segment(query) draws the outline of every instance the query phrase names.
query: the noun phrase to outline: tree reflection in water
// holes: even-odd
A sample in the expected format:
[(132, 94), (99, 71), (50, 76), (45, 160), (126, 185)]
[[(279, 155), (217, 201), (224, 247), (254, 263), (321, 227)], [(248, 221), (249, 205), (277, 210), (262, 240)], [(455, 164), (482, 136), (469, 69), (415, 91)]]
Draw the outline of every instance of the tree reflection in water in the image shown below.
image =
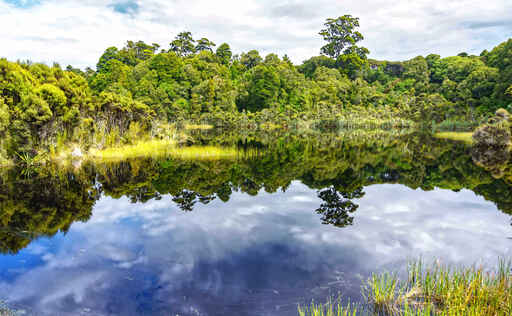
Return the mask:
[[(508, 150), (493, 152), (477, 148), (472, 150), (467, 145), (433, 139), (427, 135), (411, 135), (401, 138), (393, 137), (388, 140), (377, 134), (374, 138), (363, 140), (336, 136), (332, 138), (325, 137), (311, 138), (288, 136), (282, 138), (251, 140), (258, 150), (253, 152), (242, 146), (239, 159), (235, 161), (230, 160), (200, 161), (166, 158), (158, 160), (146, 159), (131, 160), (120, 163), (94, 165), (89, 163), (82, 165), (80, 170), (70, 170), (57, 166), (47, 166), (39, 170), (38, 174), (28, 178), (15, 169), (7, 170), (0, 174), (0, 253), (16, 253), (41, 236), (52, 236), (59, 232), (66, 232), (75, 221), (88, 221), (96, 201), (104, 195), (115, 199), (126, 197), (133, 203), (142, 203), (168, 195), (181, 211), (190, 212), (200, 203), (207, 204), (216, 199), (227, 203), (234, 192), (241, 192), (253, 196), (263, 191), (273, 193), (279, 190), (286, 191), (293, 181), (299, 181), (317, 193), (322, 202), (316, 210), (323, 223), (341, 227), (353, 225), (355, 213), (359, 206), (353, 200), (363, 198), (363, 187), (376, 184), (396, 183), (415, 189), (430, 190), (438, 188), (456, 191), (468, 189), (495, 203), (498, 209), (512, 215), (512, 167)], [(239, 139), (222, 136), (200, 142), (226, 145), (237, 144)]]
[(205, 205), (216, 199), (215, 195), (204, 196), (195, 192), (187, 190), (183, 190), (183, 191), (173, 197), (172, 200), (181, 210), (185, 212), (189, 212), (193, 211), (193, 209), (196, 203), (199, 202)]
[(350, 215), (357, 210), (359, 206), (350, 200), (360, 198), (363, 198), (364, 194), (362, 186), (351, 192), (341, 192), (332, 187), (318, 192), (318, 197), (324, 201), (316, 211), (317, 213), (322, 215), (322, 224), (330, 224), (339, 227), (345, 227), (353, 224), (354, 217)]

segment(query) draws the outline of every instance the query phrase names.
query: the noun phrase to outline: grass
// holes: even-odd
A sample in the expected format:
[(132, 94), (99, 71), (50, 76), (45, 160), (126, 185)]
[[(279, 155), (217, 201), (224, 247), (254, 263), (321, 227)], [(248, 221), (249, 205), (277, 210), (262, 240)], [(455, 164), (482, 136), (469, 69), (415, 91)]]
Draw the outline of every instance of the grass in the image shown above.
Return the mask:
[(0, 301), (0, 316), (14, 316), (21, 315), (21, 313), (19, 313), (8, 308), (6, 304), (4, 302)]
[(10, 160), (6, 158), (0, 153), (0, 168), (3, 167), (9, 167), (13, 165), (13, 164), (12, 160)]
[[(366, 315), (395, 316), (422, 316), (431, 315), (454, 316), (458, 315), (477, 316), (487, 316), (512, 315), (512, 285), (511, 264), (501, 261), (496, 269), (492, 271), (487, 271), (482, 267), (454, 268), (437, 264), (425, 267), (420, 260), (409, 265), (406, 281), (401, 281), (397, 275), (386, 273), (373, 275), (368, 281), (363, 290), (366, 306), (359, 314)], [(355, 315), (357, 311), (349, 306), (345, 307), (330, 302), (325, 305), (312, 304), (308, 308), (299, 307), (299, 316), (348, 315)]]
[(184, 125), (185, 130), (208, 130), (213, 128), (214, 127), (213, 125), (205, 124), (190, 124), (188, 123)]
[(231, 159), (235, 159), (239, 154), (237, 149), (232, 147), (205, 146), (204, 146), (192, 146), (188, 147), (179, 147), (175, 148), (169, 152), (169, 156), (180, 159), (189, 160), (216, 160)]
[(161, 157), (171, 157), (179, 159), (196, 160), (210, 160), (233, 159), (238, 156), (237, 148), (212, 146), (200, 146), (180, 147), (176, 146), (175, 142), (171, 140), (152, 140), (137, 143), (133, 145), (127, 145), (99, 150), (92, 148), (86, 156), (86, 160), (91, 160), (97, 162), (115, 162), (129, 159), (150, 157), (154, 158)]
[[(512, 311), (512, 276), (510, 272), (511, 264), (501, 261), (495, 271), (485, 271), (482, 267), (460, 268), (453, 268), (436, 265), (425, 268), (421, 262), (412, 263), (408, 270), (408, 280), (400, 285), (400, 290), (395, 293), (394, 304), (407, 304), (411, 306), (417, 306), (417, 309), (426, 309), (432, 311), (437, 315), (479, 315), (483, 316), (490, 315), (510, 315)], [(389, 302), (393, 304), (393, 300)]]
[(149, 157), (153, 157), (164, 156), (174, 147), (175, 143), (173, 140), (152, 140), (150, 141), (144, 141), (129, 145), (124, 145), (103, 149), (90, 149), (86, 156), (87, 160), (112, 161), (119, 161), (127, 159)]
[(468, 144), (472, 144), (473, 142), (472, 135), (474, 134), (471, 132), (439, 132), (441, 133), (436, 133), (434, 136), (437, 138), (443, 139), (447, 139), (451, 140), (460, 141)]
[(462, 120), (464, 121), (456, 120), (446, 120), (442, 122), (437, 124), (433, 122), (432, 129), (435, 132), (456, 131), (460, 132), (465, 131), (469, 131), (473, 130), (478, 126), (478, 122), (469, 120)]
[(338, 117), (330, 119), (326, 119), (318, 120), (313, 123), (314, 128), (321, 129), (349, 129), (383, 130), (400, 129), (410, 129), (415, 128), (417, 124), (409, 120), (400, 118), (378, 118), (370, 117), (350, 116), (345, 117)]
[(357, 308), (353, 308), (349, 303), (347, 306), (343, 306), (340, 302), (334, 302), (330, 300), (325, 304), (318, 304), (313, 302), (308, 306), (299, 306), (298, 310), (299, 316), (357, 316)]

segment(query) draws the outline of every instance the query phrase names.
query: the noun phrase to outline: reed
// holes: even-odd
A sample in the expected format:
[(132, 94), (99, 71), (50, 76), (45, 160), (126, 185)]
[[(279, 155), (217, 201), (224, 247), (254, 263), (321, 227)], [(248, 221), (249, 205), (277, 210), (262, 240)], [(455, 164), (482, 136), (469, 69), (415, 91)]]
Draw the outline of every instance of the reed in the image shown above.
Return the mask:
[(325, 304), (318, 304), (313, 302), (308, 306), (299, 306), (298, 309), (299, 316), (357, 316), (357, 308), (353, 307), (348, 303), (347, 306), (343, 306), (340, 302), (334, 302), (330, 300)]
[(188, 123), (184, 125), (184, 129), (187, 130), (206, 130), (213, 129), (214, 126), (209, 124), (192, 124)]
[(149, 157), (156, 157), (166, 155), (175, 144), (173, 140), (153, 140), (149, 141), (138, 142), (131, 145), (124, 145), (102, 149), (90, 149), (87, 155), (88, 160), (103, 161), (119, 161), (127, 159)]
[(13, 165), (13, 161), (7, 158), (0, 152), (0, 168), (3, 167), (8, 167)]
[(443, 139), (447, 139), (456, 141), (460, 141), (468, 144), (472, 144), (473, 143), (472, 132), (439, 132), (441, 133), (437, 133), (434, 135), (436, 138)]
[(470, 121), (450, 120), (445, 120), (438, 124), (434, 123), (432, 124), (432, 128), (433, 132), (457, 131), (461, 132), (462, 131), (471, 131), (475, 129), (478, 125), (478, 121)]
[(238, 156), (238, 151), (234, 148), (230, 147), (208, 146), (200, 146), (178, 147), (174, 141), (170, 140), (150, 140), (152, 141), (139, 142), (135, 144), (116, 147), (99, 150), (97, 149), (91, 149), (85, 159), (97, 162), (114, 162), (137, 158), (147, 158), (172, 157), (177, 159), (198, 160), (211, 160), (234, 159)]
[(326, 305), (312, 303), (309, 307), (299, 307), (299, 316), (362, 315), (395, 316), (500, 316), (512, 315), (512, 283), (511, 264), (502, 260), (495, 269), (491, 271), (486, 270), (482, 267), (457, 268), (435, 264), (426, 267), (420, 260), (409, 264), (405, 281), (401, 280), (397, 274), (383, 273), (372, 275), (367, 282), (363, 289), (364, 304), (357, 310), (351, 305), (343, 306), (330, 300)]
[(483, 267), (459, 268), (454, 268), (437, 264), (425, 268), (421, 262), (415, 262), (409, 265), (407, 281), (401, 283), (397, 277), (386, 274), (376, 275), (369, 280), (366, 292), (368, 300), (374, 312), (384, 315), (442, 315), (479, 315), (483, 316), (508, 315), (512, 314), (512, 277), (510, 273), (510, 264), (502, 261), (494, 271), (485, 271)]
[(4, 302), (0, 301), (0, 316), (13, 316), (22, 315), (22, 313), (19, 313), (9, 308)]
[(237, 149), (233, 147), (205, 146), (191, 146), (189, 147), (178, 147), (174, 148), (169, 152), (169, 156), (179, 159), (188, 160), (228, 160), (235, 159), (240, 155)]

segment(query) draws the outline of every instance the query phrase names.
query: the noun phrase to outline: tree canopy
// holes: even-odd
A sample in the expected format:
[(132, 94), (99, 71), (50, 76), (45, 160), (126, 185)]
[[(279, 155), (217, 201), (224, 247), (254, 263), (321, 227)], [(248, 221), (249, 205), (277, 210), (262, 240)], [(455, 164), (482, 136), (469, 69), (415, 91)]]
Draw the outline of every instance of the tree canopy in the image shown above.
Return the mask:
[(227, 42), (217, 46), (204, 36), (195, 41), (191, 32), (183, 31), (176, 35), (168, 50), (140, 41), (128, 41), (123, 48), (110, 47), (100, 56), (95, 69), (80, 70), (68, 65), (64, 70), (57, 64), (52, 66), (27, 62), (11, 62), (0, 58), (0, 157), (15, 157), (15, 152), (48, 151), (53, 146), (67, 142), (79, 143), (85, 146), (99, 146), (128, 141), (125, 134), (135, 122), (147, 135), (157, 135), (161, 125), (190, 121), (225, 127), (253, 128), (269, 123), (287, 127), (300, 125), (302, 120), (312, 127), (352, 125), (356, 122), (380, 122), (395, 127), (410, 126), (409, 122), (424, 124), (440, 124), (445, 121), (459, 121), (477, 124), (489, 117), (499, 108), (512, 108), (512, 39), (478, 56), (463, 54), (445, 58), (432, 54), (400, 62), (367, 59), (368, 49), (358, 45), (364, 36), (359, 32), (359, 18), (347, 15), (327, 20), (320, 34), (327, 42), (321, 49), (322, 55), (312, 57), (295, 66), (289, 58), (271, 54), (264, 56), (255, 49), (235, 55)]

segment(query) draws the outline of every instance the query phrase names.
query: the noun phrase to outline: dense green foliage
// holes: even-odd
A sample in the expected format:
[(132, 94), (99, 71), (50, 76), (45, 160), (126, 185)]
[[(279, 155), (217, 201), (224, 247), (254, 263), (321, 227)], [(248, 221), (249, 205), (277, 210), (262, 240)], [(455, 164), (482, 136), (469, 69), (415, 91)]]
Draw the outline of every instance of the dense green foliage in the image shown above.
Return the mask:
[(288, 58), (270, 54), (263, 58), (256, 49), (236, 56), (226, 42), (219, 46), (204, 37), (196, 41), (190, 32), (179, 33), (166, 50), (156, 44), (128, 41), (124, 48), (109, 47), (100, 58), (95, 69), (83, 71), (69, 66), (64, 70), (58, 64), (53, 66), (0, 60), (0, 157), (15, 157), (15, 152), (50, 151), (65, 143), (77, 143), (86, 148), (91, 145), (101, 147), (129, 140), (129, 128), (157, 137), (162, 125), (187, 121), (224, 127), (257, 129), (277, 125), (282, 128), (346, 127), (359, 126), (396, 128), (413, 126), (412, 121), (427, 126), (452, 126), (454, 121), (470, 122), (464, 127), (476, 125), (499, 108), (508, 108), (512, 102), (512, 39), (478, 56), (459, 55), (445, 58), (436, 55), (420, 56), (404, 62), (367, 60), (368, 49), (355, 45), (364, 37), (357, 30), (360, 21), (347, 15), (336, 19), (328, 19), (320, 34), (327, 42), (321, 50), (326, 56), (316, 56), (294, 66)]
[(201, 134), (194, 137), (197, 143), (234, 147), (239, 153), (237, 159), (189, 160), (172, 158), (138, 159), (115, 163), (96, 164), (86, 163), (77, 169), (47, 166), (34, 170), (28, 178), (19, 168), (7, 171), (0, 179), (0, 252), (16, 252), (26, 246), (34, 237), (51, 235), (67, 230), (72, 222), (86, 220), (90, 217), (94, 203), (102, 194), (116, 198), (126, 196), (133, 202), (144, 202), (170, 194), (174, 203), (184, 211), (192, 211), (197, 203), (205, 204), (217, 199), (227, 202), (234, 191), (255, 195), (261, 191), (274, 192), (287, 189), (293, 181), (298, 180), (318, 192), (318, 196), (323, 202), (310, 211), (319, 213), (323, 223), (341, 227), (357, 222), (357, 200), (364, 196), (364, 186), (382, 183), (399, 183), (414, 189), (432, 190), (436, 187), (453, 190), (468, 189), (495, 203), (500, 210), (512, 215), (512, 168), (509, 151), (492, 155), (503, 159), (487, 161), (488, 153), (476, 152), (462, 144), (434, 139), (427, 135), (416, 134), (403, 136), (379, 132), (354, 135), (307, 136), (297, 135), (258, 137), (251, 135), (243, 136), (231, 134)]

